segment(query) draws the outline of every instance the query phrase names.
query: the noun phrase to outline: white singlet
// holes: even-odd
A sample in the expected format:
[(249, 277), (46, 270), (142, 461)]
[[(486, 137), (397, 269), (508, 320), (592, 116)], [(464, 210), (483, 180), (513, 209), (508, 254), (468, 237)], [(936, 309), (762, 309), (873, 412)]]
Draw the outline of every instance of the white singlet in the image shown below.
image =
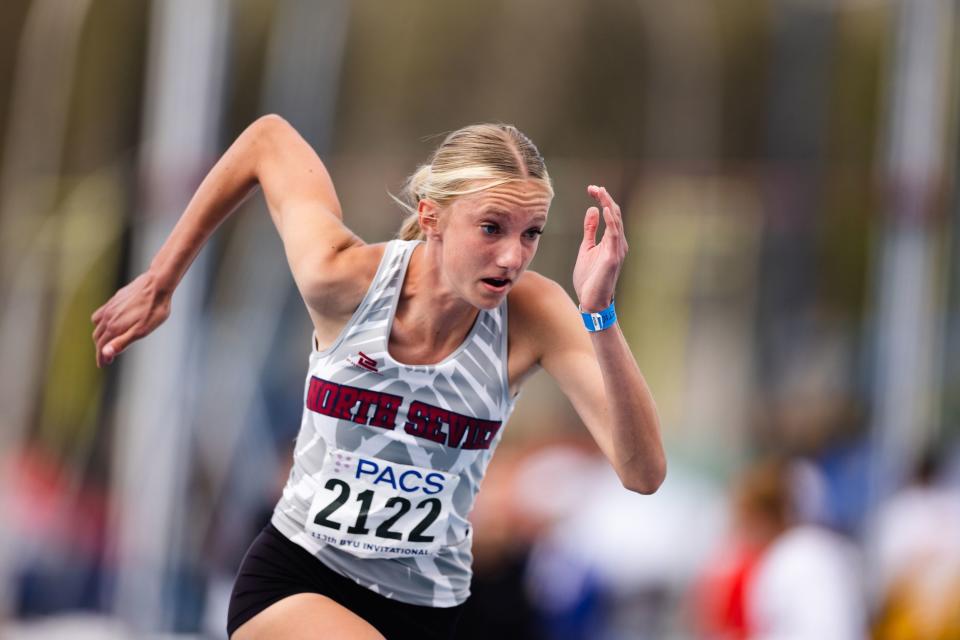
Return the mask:
[(433, 365), (408, 365), (395, 361), (388, 352), (389, 336), (407, 266), (418, 241), (393, 240), (388, 245), (368, 292), (334, 344), (323, 351), (312, 349), (305, 389), (305, 407), (289, 478), (271, 520), (274, 526), (333, 570), (386, 597), (422, 606), (449, 607), (462, 603), (470, 594), (472, 530), (467, 519), (487, 466), (515, 403), (509, 394), (507, 367), (507, 301), (494, 310), (481, 310), (465, 341), (443, 361)]

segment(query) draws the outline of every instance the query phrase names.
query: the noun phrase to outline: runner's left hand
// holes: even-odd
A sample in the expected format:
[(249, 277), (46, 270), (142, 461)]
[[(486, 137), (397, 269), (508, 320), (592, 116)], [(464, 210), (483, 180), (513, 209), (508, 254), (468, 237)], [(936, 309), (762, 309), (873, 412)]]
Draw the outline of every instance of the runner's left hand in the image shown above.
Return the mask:
[(604, 187), (590, 185), (587, 189), (588, 194), (596, 200), (602, 209), (606, 227), (600, 241), (596, 242), (596, 235), (599, 225), (600, 209), (596, 206), (590, 207), (586, 212), (584, 220), (584, 232), (573, 274), (573, 283), (581, 308), (585, 312), (596, 312), (607, 308), (613, 299), (617, 280), (628, 249), (623, 227), (622, 217), (620, 208)]

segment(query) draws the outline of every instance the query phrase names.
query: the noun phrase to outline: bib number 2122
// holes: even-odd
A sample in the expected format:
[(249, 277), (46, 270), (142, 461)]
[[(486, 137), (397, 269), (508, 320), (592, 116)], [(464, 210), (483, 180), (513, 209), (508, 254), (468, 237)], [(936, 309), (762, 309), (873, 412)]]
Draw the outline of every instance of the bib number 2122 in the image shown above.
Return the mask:
[(312, 477), (316, 481), (313, 498), (305, 523), (306, 531), (316, 539), (355, 555), (366, 557), (391, 557), (434, 554), (445, 541), (453, 494), (459, 480), (455, 474), (396, 463), (341, 450), (329, 450), (322, 470)]
[[(325, 483), (325, 489), (339, 491), (337, 497), (325, 507), (318, 511), (313, 521), (317, 525), (337, 530), (341, 529), (342, 524), (329, 518), (349, 501), (351, 487), (342, 479), (332, 478)], [(384, 539), (395, 540), (403, 540), (403, 532), (391, 529), (413, 506), (410, 500), (401, 496), (390, 496), (385, 503), (385, 509), (396, 509), (393, 513), (381, 521), (374, 531), (374, 536)], [(441, 511), (441, 501), (437, 498), (425, 498), (416, 505), (416, 510), (427, 509), (426, 515), (408, 532), (407, 542), (429, 543), (434, 541), (435, 536), (423, 534), (437, 519)], [(362, 535), (369, 534), (368, 520), (375, 496), (374, 489), (365, 489), (356, 495), (360, 508), (353, 524), (346, 529), (346, 533)]]

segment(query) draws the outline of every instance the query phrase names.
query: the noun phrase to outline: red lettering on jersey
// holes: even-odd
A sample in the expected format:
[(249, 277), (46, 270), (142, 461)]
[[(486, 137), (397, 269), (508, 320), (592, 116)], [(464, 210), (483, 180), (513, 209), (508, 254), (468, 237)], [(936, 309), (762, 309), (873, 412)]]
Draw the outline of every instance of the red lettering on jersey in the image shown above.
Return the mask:
[(359, 424), (367, 424), (367, 415), (372, 404), (376, 404), (379, 398), (380, 394), (374, 391), (360, 389), (358, 397), (360, 404), (353, 417), (353, 421)]
[[(451, 446), (466, 449), (488, 449), (501, 426), (501, 422), (482, 420), (462, 415), (417, 401), (413, 401), (409, 408), (404, 430), (412, 435)], [(448, 425), (447, 431), (443, 431), (444, 424)]]
[(465, 433), (471, 422), (475, 422), (475, 419), (455, 413), (449, 411), (449, 421), (448, 446), (456, 447), (460, 447)]
[(447, 434), (442, 431), (443, 424), (449, 417), (449, 412), (437, 407), (414, 401), (408, 411), (408, 421), (405, 426), (405, 431), (410, 434), (436, 442), (446, 443)]
[(397, 414), (403, 400), (402, 397), (384, 393), (378, 393), (377, 406), (375, 413), (371, 418), (368, 425), (388, 429), (394, 429), (396, 425)]
[(436, 442), (445, 443), (448, 435), (443, 432), (443, 425), (449, 414), (439, 407), (433, 407), (422, 402), (415, 401), (410, 404), (410, 408), (407, 412), (407, 422), (404, 429), (407, 433)]
[(450, 412), (440, 408), (428, 405), (427, 420), (427, 428), (425, 432), (422, 436), (433, 441), (446, 444), (447, 442), (447, 434), (442, 430), (443, 424), (449, 420)]
[(316, 377), (312, 377), (309, 386), (307, 402), (307, 408), (315, 412), (330, 416), (331, 409), (337, 397), (339, 390), (339, 385)]
[(330, 415), (339, 419), (348, 420), (352, 419), (351, 411), (359, 396), (359, 389), (344, 385), (340, 387), (339, 394), (333, 409)]
[(403, 429), (408, 433), (416, 436), (423, 437), (428, 428), (428, 414), (430, 406), (418, 401), (414, 401), (410, 405), (407, 412), (407, 421)]
[[(306, 403), (308, 410), (339, 419), (386, 429), (395, 429), (398, 412), (404, 400), (400, 396), (338, 384), (312, 376), (308, 387)], [(408, 410), (404, 430), (409, 434), (448, 446), (474, 450), (489, 449), (502, 425), (499, 421), (484, 420), (459, 414), (418, 401), (412, 401)], [(371, 417), (371, 407), (376, 407)]]
[(477, 419), (475, 424), (471, 424), (470, 432), (462, 447), (464, 449), (489, 449), (493, 439), (501, 427), (502, 423), (498, 421), (478, 420)]

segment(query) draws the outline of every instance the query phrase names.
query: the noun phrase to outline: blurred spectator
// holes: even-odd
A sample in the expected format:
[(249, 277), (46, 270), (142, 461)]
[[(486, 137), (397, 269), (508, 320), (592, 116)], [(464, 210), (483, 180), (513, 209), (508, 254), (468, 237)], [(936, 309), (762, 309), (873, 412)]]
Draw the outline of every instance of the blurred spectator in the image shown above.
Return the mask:
[(865, 614), (854, 545), (841, 536), (817, 525), (798, 525), (789, 528), (769, 547), (757, 567), (754, 579), (748, 590), (747, 605), (754, 639), (811, 639), (854, 640), (864, 638)]
[(733, 524), (730, 538), (707, 567), (696, 594), (695, 610), (700, 633), (706, 638), (855, 639), (863, 637), (865, 615), (854, 547), (848, 540), (816, 523), (817, 505), (821, 500), (822, 484), (812, 466), (768, 458), (746, 469), (736, 486), (733, 499)]
[(753, 580), (756, 567), (765, 549), (786, 527), (787, 515), (782, 497), (781, 477), (777, 468), (768, 464), (756, 466), (744, 473), (735, 486), (731, 503), (732, 519), (731, 530), (713, 558), (707, 563), (695, 591), (695, 615), (699, 632), (706, 638), (729, 640), (748, 638), (752, 632), (748, 622), (746, 594)]
[(524, 514), (534, 533), (533, 547), (526, 574), (526, 588), (538, 619), (538, 627), (549, 640), (576, 640), (600, 637), (603, 622), (603, 597), (595, 571), (581, 554), (572, 552), (563, 537), (564, 530), (576, 515), (594, 496), (598, 460), (595, 453), (586, 447), (569, 442), (548, 444), (533, 451), (522, 461), (515, 475), (516, 497), (519, 511)]
[(820, 518), (824, 483), (817, 469), (808, 463), (796, 461), (769, 461), (758, 466), (759, 480), (768, 484), (764, 492), (766, 522), (756, 524), (768, 533), (779, 530), (758, 561), (753, 579), (746, 589), (746, 606), (752, 639), (807, 639), (856, 640), (864, 637), (866, 615), (856, 548), (849, 540), (817, 523)]
[(106, 524), (107, 499), (95, 485), (83, 486), (74, 472), (41, 446), (25, 445), (0, 462), (0, 502), (4, 514), (3, 533), (5, 537), (2, 553), (6, 554), (14, 575), (13, 612), (19, 618), (30, 618), (66, 610), (95, 610), (100, 606), (108, 576), (105, 572), (104, 532)]
[(717, 492), (679, 464), (672, 464), (667, 479), (655, 495), (647, 496), (628, 492), (597, 450), (569, 442), (544, 447), (525, 458), (517, 474), (516, 491), (524, 512), (545, 524), (534, 543), (527, 578), (529, 591), (549, 639), (636, 639), (669, 637), (678, 631), (682, 595), (715, 541), (717, 531), (722, 530), (723, 517)]
[(457, 637), (463, 640), (494, 638), (505, 640), (513, 638), (535, 640), (542, 637), (533, 607), (524, 588), (524, 580), (532, 538), (536, 534), (535, 523), (518, 507), (514, 482), (520, 454), (508, 445), (502, 445), (489, 466), (470, 518), (474, 529), (473, 552), (474, 557), (471, 593), (459, 623)]
[(916, 638), (943, 640), (960, 637), (960, 510), (960, 491), (955, 487), (945, 485), (941, 480), (939, 456), (930, 451), (918, 464), (912, 484), (896, 494), (878, 509), (871, 531), (874, 537), (871, 542), (874, 577), (874, 599), (878, 606), (874, 623), (874, 637), (878, 640), (904, 640)]

